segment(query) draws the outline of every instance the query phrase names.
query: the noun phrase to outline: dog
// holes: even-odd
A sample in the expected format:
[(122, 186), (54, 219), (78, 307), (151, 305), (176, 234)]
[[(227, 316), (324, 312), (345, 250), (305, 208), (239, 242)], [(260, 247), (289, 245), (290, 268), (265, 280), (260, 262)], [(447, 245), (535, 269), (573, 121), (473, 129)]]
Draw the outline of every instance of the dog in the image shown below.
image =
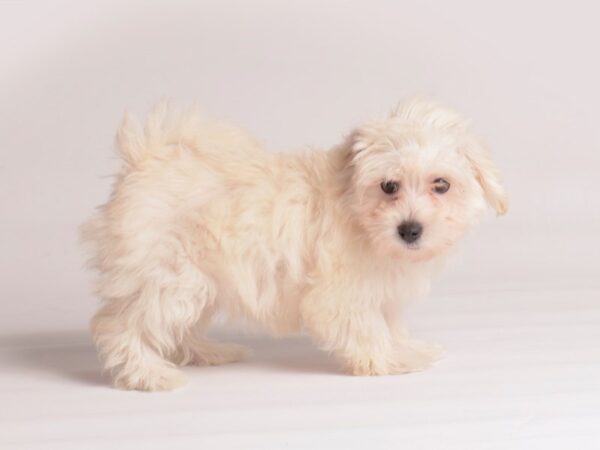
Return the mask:
[(489, 205), (500, 215), (507, 211), (507, 196), (487, 150), (460, 115), (434, 102), (414, 98), (398, 106), (389, 116), (357, 127), (338, 145), (327, 151), (308, 149), (299, 152), (269, 153), (249, 135), (234, 126), (206, 118), (195, 110), (181, 113), (162, 103), (150, 113), (143, 128), (127, 114), (117, 134), (117, 146), (122, 165), (108, 202), (81, 228), (82, 239), (91, 249), (90, 265), (98, 271), (97, 292), (104, 304), (91, 321), (92, 334), (103, 364), (117, 388), (155, 391), (175, 389), (186, 381), (178, 367), (189, 364), (220, 364), (240, 360), (246, 350), (237, 344), (216, 342), (205, 336), (215, 314), (251, 320), (276, 336), (305, 330), (322, 350), (333, 353), (353, 375), (399, 374), (428, 369), (440, 356), (441, 348), (411, 339), (402, 320), (403, 304), (425, 295), (448, 253), (472, 226), (480, 221)]

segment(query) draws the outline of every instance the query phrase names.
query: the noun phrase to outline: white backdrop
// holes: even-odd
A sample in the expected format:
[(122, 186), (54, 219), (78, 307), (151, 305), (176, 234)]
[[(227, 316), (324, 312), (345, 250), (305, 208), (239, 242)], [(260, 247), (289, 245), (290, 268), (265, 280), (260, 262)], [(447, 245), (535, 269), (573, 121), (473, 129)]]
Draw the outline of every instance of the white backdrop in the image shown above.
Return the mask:
[(116, 165), (112, 152), (113, 134), (125, 108), (141, 115), (158, 100), (167, 95), (184, 107), (197, 99), (205, 111), (241, 123), (274, 150), (289, 149), (311, 144), (325, 147), (333, 144), (356, 123), (386, 113), (399, 99), (416, 94), (440, 100), (471, 117), (477, 130), (487, 140), (503, 173), (512, 206), (507, 217), (485, 225), (468, 243), (438, 289), (458, 281), (465, 283), (522, 281), (560, 283), (565, 276), (583, 280), (597, 279), (600, 223), (600, 141), (598, 107), (600, 103), (597, 13), (582, 2), (477, 2), (309, 1), (224, 1), (202, 2), (0, 2), (0, 152), (1, 276), (0, 331), (84, 326), (94, 306), (76, 242), (76, 226), (106, 197)]
[[(405, 96), (419, 95), (438, 99), (473, 119), (474, 126), (489, 144), (505, 179), (511, 204), (508, 215), (497, 220), (492, 217), (468, 239), (434, 289), (425, 309), (451, 311), (453, 306), (435, 299), (472, 295), (480, 311), (486, 311), (486, 293), (541, 289), (541, 302), (518, 306), (514, 318), (524, 311), (534, 316), (544, 311), (546, 294), (586, 288), (596, 297), (600, 287), (600, 116), (599, 8), (591, 2), (507, 1), (500, 2), (454, 1), (241, 1), (168, 2), (62, 1), (0, 1), (0, 334), (11, 340), (30, 332), (84, 330), (98, 301), (90, 294), (89, 278), (82, 269), (83, 257), (77, 245), (76, 227), (107, 197), (116, 162), (112, 152), (113, 136), (125, 108), (140, 115), (165, 95), (186, 107), (196, 99), (207, 113), (230, 119), (246, 127), (274, 150), (296, 149), (304, 145), (331, 146), (356, 123), (384, 114)], [(520, 303), (510, 294), (508, 304)]]

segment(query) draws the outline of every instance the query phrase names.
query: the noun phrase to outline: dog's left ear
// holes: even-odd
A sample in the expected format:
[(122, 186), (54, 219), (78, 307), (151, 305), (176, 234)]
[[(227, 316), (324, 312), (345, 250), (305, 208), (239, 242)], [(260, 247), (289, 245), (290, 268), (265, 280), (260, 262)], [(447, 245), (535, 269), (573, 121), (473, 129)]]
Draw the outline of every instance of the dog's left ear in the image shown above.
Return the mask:
[(486, 147), (473, 136), (468, 136), (461, 148), (462, 152), (469, 162), (475, 174), (477, 180), (482, 188), (487, 201), (496, 211), (500, 215), (506, 214), (508, 207), (508, 200), (506, 192), (502, 184), (499, 172), (492, 162)]

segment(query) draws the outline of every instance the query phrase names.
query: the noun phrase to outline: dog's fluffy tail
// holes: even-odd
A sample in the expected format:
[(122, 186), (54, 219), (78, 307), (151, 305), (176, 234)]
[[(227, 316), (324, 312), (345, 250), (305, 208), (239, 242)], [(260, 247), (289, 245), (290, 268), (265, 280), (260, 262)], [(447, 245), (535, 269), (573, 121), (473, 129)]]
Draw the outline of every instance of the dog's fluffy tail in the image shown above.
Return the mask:
[(263, 153), (261, 146), (250, 136), (242, 130), (226, 123), (206, 118), (200, 111), (199, 107), (195, 105), (187, 111), (182, 112), (174, 108), (169, 101), (165, 100), (159, 103), (149, 114), (143, 126), (129, 113), (125, 114), (116, 136), (116, 145), (118, 153), (128, 169), (134, 169), (148, 159), (166, 159), (172, 157), (177, 153), (188, 151), (210, 158), (211, 154), (224, 152), (228, 153), (230, 159), (244, 159), (252, 152), (256, 158)]
[(146, 159), (159, 156), (165, 152), (165, 146), (179, 142), (185, 137), (184, 130), (201, 121), (201, 117), (197, 107), (183, 114), (173, 109), (169, 101), (165, 100), (155, 106), (148, 116), (143, 126), (130, 114), (126, 112), (116, 135), (116, 144), (117, 150), (124, 163), (130, 168), (136, 167)]

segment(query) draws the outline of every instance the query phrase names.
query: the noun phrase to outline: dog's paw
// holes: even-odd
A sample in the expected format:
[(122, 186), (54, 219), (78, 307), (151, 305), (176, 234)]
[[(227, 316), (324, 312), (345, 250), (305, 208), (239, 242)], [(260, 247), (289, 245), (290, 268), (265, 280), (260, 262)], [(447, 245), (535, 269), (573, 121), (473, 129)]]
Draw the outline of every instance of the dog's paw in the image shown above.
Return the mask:
[(348, 365), (350, 373), (355, 376), (371, 376), (390, 375), (390, 365), (380, 362), (369, 359), (364, 361), (354, 361), (349, 363)]
[(234, 343), (206, 342), (202, 343), (190, 348), (192, 355), (190, 360), (190, 364), (217, 365), (225, 364), (239, 361), (246, 358), (250, 352), (245, 347)]
[(397, 344), (393, 354), (386, 357), (357, 359), (349, 363), (350, 372), (354, 375), (361, 376), (370, 376), (400, 374), (422, 371), (428, 369), (436, 362), (442, 358), (444, 352), (442, 347), (437, 345), (424, 343), (419, 341), (406, 340)]
[(187, 382), (185, 375), (179, 370), (169, 367), (160, 367), (156, 368), (146, 368), (138, 369), (129, 373), (120, 373), (114, 380), (114, 386), (119, 389), (129, 390), (150, 391), (170, 391), (182, 386)]

